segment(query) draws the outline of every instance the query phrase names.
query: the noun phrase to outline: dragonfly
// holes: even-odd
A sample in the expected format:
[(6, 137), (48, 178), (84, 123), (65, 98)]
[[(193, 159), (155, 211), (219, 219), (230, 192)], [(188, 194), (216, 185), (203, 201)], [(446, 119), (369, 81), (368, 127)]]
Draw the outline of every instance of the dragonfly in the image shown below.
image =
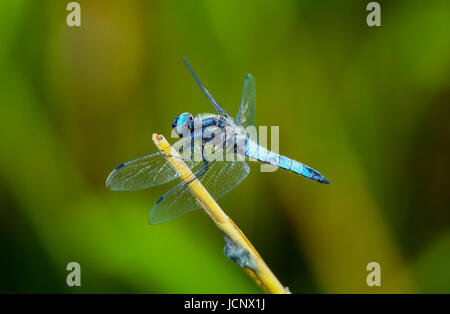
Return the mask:
[[(328, 184), (329, 180), (317, 171), (298, 161), (270, 151), (264, 147), (259, 145), (257, 140), (248, 136), (244, 128), (256, 126), (256, 93), (255, 80), (251, 74), (246, 75), (240, 107), (235, 119), (224, 109), (220, 106), (203, 85), (184, 56), (184, 62), (198, 86), (215, 109), (216, 114), (199, 114), (194, 117), (186, 112), (176, 116), (172, 123), (172, 130), (180, 139), (171, 146), (182, 154), (184, 160), (193, 173), (192, 179), (187, 181), (199, 180), (215, 200), (219, 199), (241, 183), (248, 175), (250, 170), (247, 160), (254, 160), (276, 166), (320, 183)], [(178, 174), (169, 163), (162, 152), (159, 151), (121, 164), (111, 172), (106, 181), (106, 186), (113, 191), (132, 191), (145, 189), (167, 183), (179, 178)], [(201, 207), (186, 187), (186, 182), (181, 180), (157, 200), (151, 212), (149, 220), (151, 224), (158, 224), (168, 221)], [(205, 151), (210, 152), (216, 150), (225, 151), (229, 154), (234, 154), (236, 158), (215, 159), (207, 158)], [(198, 153), (199, 158), (192, 158), (194, 153)], [(238, 141), (242, 145), (235, 145)]]

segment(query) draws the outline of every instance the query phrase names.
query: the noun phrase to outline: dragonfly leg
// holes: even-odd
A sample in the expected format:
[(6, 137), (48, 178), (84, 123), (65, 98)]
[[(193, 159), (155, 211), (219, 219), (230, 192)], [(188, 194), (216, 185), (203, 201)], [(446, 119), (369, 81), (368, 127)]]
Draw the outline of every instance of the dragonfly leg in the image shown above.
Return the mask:
[[(202, 151), (203, 167), (197, 172), (196, 177), (197, 178), (201, 177), (209, 168), (209, 163), (207, 159), (205, 157), (205, 153), (204, 146), (202, 146)], [(193, 180), (195, 180), (195, 178), (187, 182), (189, 183)]]
[(209, 162), (206, 160), (203, 161), (204, 165), (198, 172), (196, 175), (197, 178), (201, 177), (202, 175), (206, 173), (206, 172), (209, 168)]
[(209, 163), (207, 160), (203, 160), (203, 165), (197, 172), (194, 176), (196, 176), (195, 177), (187, 182), (186, 185), (199, 178), (206, 173), (209, 168), (209, 165), (213, 163), (214, 162)]

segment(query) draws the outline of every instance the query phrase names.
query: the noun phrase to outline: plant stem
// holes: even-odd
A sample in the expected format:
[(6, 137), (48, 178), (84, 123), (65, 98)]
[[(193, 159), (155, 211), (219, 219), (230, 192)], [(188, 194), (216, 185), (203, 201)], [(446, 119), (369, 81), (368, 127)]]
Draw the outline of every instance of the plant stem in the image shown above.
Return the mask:
[(239, 263), (249, 276), (267, 293), (282, 294), (290, 294), (288, 288), (283, 286), (263, 260), (259, 254), (250, 242), (242, 232), (228, 216), (224, 212), (217, 203), (200, 182), (199, 180), (191, 180), (194, 176), (191, 170), (185, 163), (179, 155), (177, 151), (173, 149), (166, 139), (161, 135), (153, 134), (153, 140), (158, 149), (166, 158), (175, 171), (179, 174), (180, 178), (185, 182), (187, 187), (217, 226), (231, 242), (236, 249), (244, 252), (247, 257), (245, 266)]

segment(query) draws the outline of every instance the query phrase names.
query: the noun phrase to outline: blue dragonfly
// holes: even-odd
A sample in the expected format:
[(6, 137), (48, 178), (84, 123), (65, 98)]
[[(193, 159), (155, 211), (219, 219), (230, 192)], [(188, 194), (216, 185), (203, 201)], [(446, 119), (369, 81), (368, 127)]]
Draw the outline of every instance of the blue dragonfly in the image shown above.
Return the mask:
[[(173, 144), (173, 148), (182, 153), (184, 161), (192, 170), (194, 176), (191, 180), (199, 180), (216, 200), (223, 196), (242, 182), (251, 171), (245, 159), (255, 160), (285, 169), (318, 182), (328, 184), (328, 180), (317, 171), (297, 161), (270, 151), (260, 145), (246, 133), (245, 128), (256, 125), (255, 119), (256, 109), (256, 95), (255, 82), (252, 75), (248, 74), (245, 80), (241, 104), (236, 119), (232, 118), (214, 99), (202, 84), (185, 58), (184, 62), (203, 93), (215, 108), (217, 114), (198, 114), (195, 118), (189, 113), (183, 113), (175, 118), (172, 123), (172, 130), (181, 138)], [(127, 191), (140, 190), (167, 183), (179, 177), (161, 152), (157, 152), (120, 164), (111, 172), (106, 181), (106, 186), (112, 190), (119, 191)], [(184, 181), (181, 181), (159, 198), (152, 210), (150, 216), (150, 224), (163, 223), (200, 207), (193, 196), (188, 190)], [(217, 159), (206, 158), (205, 150), (212, 151), (219, 148), (236, 155), (235, 158)], [(195, 152), (199, 152), (200, 158), (193, 158)], [(243, 145), (236, 145), (237, 141)]]

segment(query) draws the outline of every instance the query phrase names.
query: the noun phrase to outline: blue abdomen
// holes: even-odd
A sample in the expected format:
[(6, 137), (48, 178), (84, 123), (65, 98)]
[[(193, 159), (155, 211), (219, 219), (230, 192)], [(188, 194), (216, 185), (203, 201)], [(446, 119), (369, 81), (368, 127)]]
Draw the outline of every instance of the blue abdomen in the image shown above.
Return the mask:
[(249, 139), (246, 144), (246, 155), (247, 157), (256, 159), (261, 162), (268, 163), (282, 168), (286, 170), (289, 170), (295, 173), (318, 182), (328, 184), (329, 182), (326, 178), (317, 171), (295, 160), (289, 158), (269, 151), (265, 148), (260, 146), (256, 143)]

